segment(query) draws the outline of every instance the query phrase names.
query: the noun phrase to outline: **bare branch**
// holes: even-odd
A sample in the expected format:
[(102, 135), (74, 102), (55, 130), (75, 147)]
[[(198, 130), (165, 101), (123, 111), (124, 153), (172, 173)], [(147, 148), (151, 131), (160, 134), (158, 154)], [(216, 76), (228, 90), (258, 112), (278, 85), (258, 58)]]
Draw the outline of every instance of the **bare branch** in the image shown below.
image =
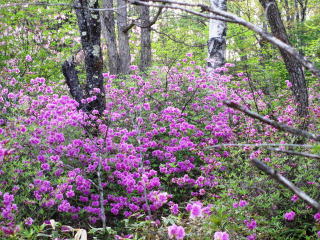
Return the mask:
[(297, 187), (290, 181), (282, 175), (275, 170), (257, 159), (253, 159), (252, 161), (253, 165), (273, 178), (281, 184), (292, 191), (311, 206), (318, 210), (320, 210), (320, 203), (313, 199), (300, 189)]
[(314, 146), (315, 145), (310, 145), (292, 144), (285, 144), (273, 143), (269, 143), (251, 144), (244, 144), (238, 143), (240, 144), (219, 144), (210, 146), (207, 148), (212, 148), (229, 147), (296, 147), (309, 148), (313, 148)]
[(268, 149), (268, 150), (284, 153), (291, 155), (295, 155), (300, 156), (311, 158), (320, 159), (320, 155), (307, 153), (308, 152), (300, 152), (287, 150), (283, 150), (278, 148), (272, 148)]
[(122, 31), (125, 33), (129, 31), (135, 26), (137, 26), (141, 28), (149, 28), (156, 23), (157, 20), (161, 14), (163, 9), (163, 7), (159, 7), (158, 10), (157, 14), (155, 16), (152, 20), (152, 21), (149, 22), (151, 23), (145, 26), (140, 24), (139, 23), (140, 18), (131, 20), (131, 21)]
[[(219, 16), (214, 16), (205, 14), (192, 10), (177, 6), (168, 5), (152, 4), (145, 2), (137, 0), (129, 0), (129, 1), (131, 4), (148, 6), (152, 7), (156, 7), (160, 8), (162, 7), (164, 8), (175, 9), (190, 13), (194, 15), (210, 19), (214, 19), (228, 22), (237, 23), (234, 20)], [(169, 2), (164, 1), (162, 2), (165, 3), (171, 3)], [(158, 1), (161, 2), (163, 1), (160, 0)], [(155, 2), (157, 1), (152, 1)]]
[(272, 126), (277, 129), (286, 132), (290, 133), (297, 136), (301, 136), (310, 139), (317, 141), (320, 141), (320, 135), (316, 135), (312, 133), (289, 126), (285, 124), (280, 123), (276, 121), (271, 120), (264, 117), (263, 116), (249, 110), (248, 110), (242, 106), (230, 101), (224, 101), (224, 104), (229, 107), (238, 110), (251, 117), (252, 118), (257, 119), (262, 122)]
[(150, 24), (147, 26), (142, 26), (144, 27), (148, 27), (146, 28), (150, 27), (155, 24), (158, 19), (160, 16), (164, 7), (160, 7), (159, 6), (158, 11), (151, 21), (150, 20)]
[[(151, 4), (143, 1), (135, 0), (129, 0), (129, 2), (133, 4), (149, 6), (158, 7), (162, 7), (174, 9), (178, 9), (192, 14), (210, 19), (215, 19), (228, 22), (235, 23), (242, 25), (255, 32), (259, 34), (260, 36), (274, 45), (285, 51), (294, 57), (305, 67), (316, 76), (320, 79), (320, 70), (316, 68), (314, 64), (301, 55), (296, 49), (280, 40), (271, 34), (265, 31), (259, 27), (231, 13), (221, 10), (217, 8), (212, 8), (206, 5), (202, 4), (195, 4), (176, 1), (168, 0), (149, 0), (149, 2), (157, 2), (162, 3), (173, 4), (175, 5), (165, 5), (165, 6), (157, 4)], [(213, 13), (209, 15), (185, 8), (186, 7), (196, 7), (201, 9), (201, 12), (206, 12)]]
[(130, 30), (136, 25), (138, 24), (136, 22), (140, 19), (134, 19), (136, 20), (132, 20), (131, 23), (126, 26), (122, 31), (125, 33), (126, 33)]
[(5, 8), (21, 6), (24, 7), (28, 7), (29, 5), (40, 6), (64, 6), (77, 9), (86, 9), (90, 11), (116, 11), (119, 9), (126, 7), (125, 5), (114, 8), (98, 8), (82, 7), (70, 4), (64, 3), (55, 3), (37, 2), (29, 2), (27, 3), (15, 3), (0, 5), (0, 9)]

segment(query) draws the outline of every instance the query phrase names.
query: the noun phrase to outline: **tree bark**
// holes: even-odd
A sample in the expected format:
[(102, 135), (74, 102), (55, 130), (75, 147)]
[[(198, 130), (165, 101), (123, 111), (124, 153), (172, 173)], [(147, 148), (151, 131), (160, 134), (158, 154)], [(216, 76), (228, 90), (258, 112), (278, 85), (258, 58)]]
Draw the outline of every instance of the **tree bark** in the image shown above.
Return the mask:
[[(76, 14), (80, 32), (82, 49), (84, 53), (86, 76), (86, 82), (84, 90), (81, 86), (80, 86), (74, 62), (66, 61), (63, 65), (63, 71), (72, 96), (81, 104), (80, 98), (87, 98), (95, 96), (96, 99), (87, 104), (83, 104), (86, 111), (90, 112), (93, 110), (98, 110), (101, 115), (105, 108), (105, 93), (102, 74), (103, 66), (103, 61), (100, 41), (101, 33), (101, 25), (99, 13), (100, 12), (87, 10), (90, 8), (99, 8), (98, 0), (76, 0), (74, 4), (80, 8), (76, 8)], [(86, 93), (81, 97), (82, 90)]]
[(140, 41), (141, 41), (140, 62), (140, 66), (139, 66), (141, 71), (145, 71), (147, 68), (151, 66), (152, 57), (151, 50), (151, 33), (150, 10), (148, 6), (139, 6), (140, 10), (141, 28), (141, 37)]
[[(212, 19), (210, 19), (209, 30), (208, 53), (208, 70), (209, 72), (215, 69), (224, 65), (225, 61), (226, 38), (226, 32), (227, 28), (226, 26), (226, 22), (218, 20)], [(226, 11), (227, 9), (227, 0), (210, 0), (212, 8), (217, 8)]]
[(127, 1), (125, 0), (117, 0), (118, 4), (118, 15), (117, 19), (118, 23), (118, 44), (119, 48), (120, 68), (120, 72), (123, 74), (128, 74), (130, 71), (129, 66), (130, 68), (131, 58), (130, 54), (129, 37), (129, 32), (126, 30), (127, 26)]
[(83, 98), (83, 90), (80, 84), (78, 77), (78, 73), (76, 69), (76, 66), (74, 61), (74, 57), (71, 57), (71, 58), (65, 61), (62, 66), (62, 71), (65, 77), (67, 86), (68, 86), (71, 95), (79, 104), (79, 108), (83, 108), (83, 103), (82, 105), (81, 101)]
[[(104, 36), (106, 40), (107, 45), (108, 57), (108, 62), (109, 70), (111, 74), (116, 74), (116, 75), (120, 73), (120, 60), (117, 45), (115, 27), (115, 21), (114, 12), (112, 11), (104, 11), (102, 15), (103, 17), (102, 25), (103, 27)], [(113, 0), (104, 0), (103, 3), (103, 7), (106, 8), (113, 8), (114, 4), (113, 5)]]
[(299, 10), (298, 1), (296, 0), (294, 0), (294, 4), (295, 14), (295, 19), (298, 24), (300, 21), (300, 14)]
[[(308, 117), (308, 92), (305, 78), (303, 69), (301, 63), (294, 57), (284, 50), (279, 48), (280, 52), (285, 63), (286, 68), (289, 74), (290, 80), (292, 84), (291, 89), (294, 97), (297, 104), (297, 112), (298, 116), (303, 117)], [(279, 10), (276, 4), (275, 0), (259, 0), (266, 12), (266, 15), (272, 31), (273, 35), (287, 44), (290, 45), (287, 33), (281, 18)]]

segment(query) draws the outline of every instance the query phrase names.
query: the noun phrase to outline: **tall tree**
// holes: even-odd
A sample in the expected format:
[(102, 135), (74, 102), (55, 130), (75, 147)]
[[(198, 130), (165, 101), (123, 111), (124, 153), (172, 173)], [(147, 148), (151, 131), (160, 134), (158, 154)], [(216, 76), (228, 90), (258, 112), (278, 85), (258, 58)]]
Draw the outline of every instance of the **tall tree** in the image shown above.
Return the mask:
[[(226, 37), (226, 31), (227, 29), (226, 22), (214, 19), (210, 19), (209, 28), (208, 54), (208, 71), (212, 71), (214, 69), (222, 66), (225, 62)], [(213, 8), (217, 8), (226, 11), (227, 9), (227, 0), (210, 0), (212, 9)]]
[(141, 23), (141, 36), (140, 40), (141, 44), (140, 61), (140, 70), (144, 72), (147, 68), (151, 66), (151, 55), (152, 57), (151, 50), (151, 27), (150, 14), (150, 10), (148, 6), (139, 6)]
[[(308, 92), (304, 72), (301, 63), (294, 57), (282, 48), (279, 48), (281, 54), (283, 59), (290, 78), (290, 81), (292, 85), (291, 89), (294, 97), (297, 104), (297, 112), (300, 117), (304, 117), (308, 116)], [(287, 44), (290, 45), (287, 33), (283, 23), (281, 17), (278, 7), (275, 0), (259, 0), (265, 11), (273, 35)], [(306, 128), (306, 125), (302, 126)]]
[[(104, 38), (105, 38), (107, 43), (108, 59), (109, 70), (111, 74), (116, 74), (120, 73), (120, 59), (118, 51), (116, 34), (115, 27), (115, 22), (114, 11), (104, 11), (102, 15), (103, 19), (102, 24), (103, 28)], [(113, 0), (104, 0), (103, 3), (103, 7), (106, 8), (110, 9), (114, 7), (114, 5)]]
[[(108, 61), (109, 69), (110, 73), (115, 74), (128, 74), (130, 71), (129, 67), (131, 62), (130, 50), (129, 41), (129, 31), (133, 25), (128, 25), (127, 4), (126, 0), (117, 0), (117, 7), (115, 11), (110, 10), (106, 11), (102, 14), (103, 20), (104, 38), (106, 39), (108, 52)], [(104, 7), (110, 9), (114, 8), (114, 0), (103, 0)], [(117, 34), (115, 33), (117, 28)]]
[[(98, 110), (101, 114), (105, 108), (105, 91), (104, 89), (102, 72), (103, 68), (103, 60), (100, 41), (101, 29), (101, 24), (99, 14), (99, 12), (89, 10), (89, 8), (99, 8), (98, 0), (75, 0), (77, 20), (80, 32), (82, 49), (84, 53), (84, 57), (86, 76), (86, 81), (85, 86), (83, 89), (79, 83), (77, 71), (75, 68), (74, 56), (69, 59), (70, 60), (65, 61), (62, 67), (63, 73), (66, 79), (67, 84), (70, 90), (71, 95), (78, 101), (82, 109), (87, 111)], [(88, 98), (93, 96), (93, 100), (89, 103), (85, 104), (80, 101), (84, 98)]]
[(128, 26), (127, 15), (127, 1), (125, 0), (117, 0), (117, 4), (118, 8), (117, 13), (118, 35), (119, 59), (120, 57), (120, 73), (124, 74), (128, 74), (130, 71), (129, 66), (130, 68), (131, 58), (130, 54), (129, 37), (129, 31), (132, 27)]

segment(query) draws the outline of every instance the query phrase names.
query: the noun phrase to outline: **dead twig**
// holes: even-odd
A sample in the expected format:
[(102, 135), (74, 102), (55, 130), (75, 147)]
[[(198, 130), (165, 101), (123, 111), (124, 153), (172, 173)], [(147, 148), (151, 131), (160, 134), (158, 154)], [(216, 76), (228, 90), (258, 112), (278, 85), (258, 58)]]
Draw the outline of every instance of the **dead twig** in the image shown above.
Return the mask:
[(253, 159), (251, 160), (253, 164), (253, 165), (273, 178), (278, 182), (295, 193), (298, 196), (315, 209), (320, 210), (320, 205), (319, 203), (293, 184), (293, 183), (286, 178), (275, 170), (257, 159)]
[(224, 104), (229, 107), (238, 110), (251, 117), (269, 125), (279, 130), (290, 133), (293, 135), (299, 136), (314, 140), (320, 142), (320, 135), (316, 135), (307, 131), (296, 128), (294, 128), (288, 125), (272, 120), (266, 118), (256, 113), (246, 109), (246, 108), (236, 103), (229, 101), (224, 101)]
[(311, 158), (318, 159), (320, 159), (320, 155), (308, 153), (306, 152), (300, 152), (288, 150), (284, 150), (277, 148), (270, 148), (267, 150), (274, 151), (284, 153), (291, 155), (295, 155), (300, 156)]

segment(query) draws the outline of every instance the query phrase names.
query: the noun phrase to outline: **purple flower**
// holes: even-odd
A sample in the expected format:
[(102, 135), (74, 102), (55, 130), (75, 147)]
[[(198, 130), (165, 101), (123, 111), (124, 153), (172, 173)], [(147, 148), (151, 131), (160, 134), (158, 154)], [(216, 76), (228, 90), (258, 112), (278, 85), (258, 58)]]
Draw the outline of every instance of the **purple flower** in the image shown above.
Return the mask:
[(170, 208), (171, 213), (175, 215), (177, 215), (179, 213), (179, 209), (178, 204), (173, 204)]
[(25, 218), (24, 224), (25, 222), (25, 225), (31, 226), (32, 225), (34, 220), (30, 217), (29, 216), (26, 220)]
[(239, 203), (233, 203), (233, 208), (238, 208), (239, 207)]
[(314, 219), (318, 222), (320, 221), (320, 212), (319, 212), (314, 215)]
[(214, 236), (214, 240), (229, 240), (229, 234), (225, 232), (215, 232)]
[(70, 198), (75, 196), (75, 194), (73, 190), (69, 190), (71, 191), (67, 191), (65, 194), (67, 198)]
[(59, 206), (58, 207), (58, 211), (61, 212), (69, 212), (70, 208), (71, 210), (71, 206), (70, 204), (67, 200), (63, 200)]
[(138, 66), (134, 65), (132, 65), (129, 67), (131, 71), (132, 69), (133, 71), (138, 69)]
[(288, 80), (285, 80), (286, 84), (288, 88), (292, 87), (292, 83)]
[(183, 227), (181, 226), (173, 225), (169, 227), (168, 228), (168, 234), (170, 239), (182, 240), (185, 236), (185, 231)]
[(50, 169), (50, 165), (47, 163), (43, 163), (45, 164), (41, 164), (41, 168), (45, 171), (49, 171)]
[(25, 59), (27, 62), (31, 62), (33, 60), (31, 56), (29, 55), (28, 54), (25, 58)]
[(256, 238), (256, 234), (252, 234), (252, 235), (247, 236), (247, 240), (255, 240)]
[(293, 211), (289, 212), (288, 212), (284, 214), (284, 219), (288, 221), (293, 221), (295, 217), (296, 213)]
[(299, 200), (299, 197), (298, 196), (294, 194), (291, 198), (291, 201), (295, 202)]
[(257, 224), (255, 220), (250, 220), (252, 221), (245, 220), (244, 222), (246, 225), (248, 229), (252, 230), (256, 228), (257, 226)]
[(244, 200), (240, 200), (239, 203), (239, 207), (244, 207), (249, 204), (248, 203), (248, 202)]
[(190, 204), (187, 205), (186, 210), (190, 212), (190, 218), (194, 218), (201, 217), (203, 216), (202, 205), (202, 203), (198, 202), (194, 202), (196, 203)]

